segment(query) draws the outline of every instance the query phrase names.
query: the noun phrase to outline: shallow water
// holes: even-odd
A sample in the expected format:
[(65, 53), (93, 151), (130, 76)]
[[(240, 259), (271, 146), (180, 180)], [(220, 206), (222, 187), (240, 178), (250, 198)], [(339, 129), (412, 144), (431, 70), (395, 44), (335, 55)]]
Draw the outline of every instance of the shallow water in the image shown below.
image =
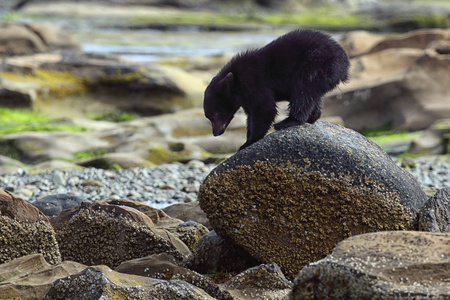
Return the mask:
[(83, 51), (93, 53), (100, 53), (115, 54), (125, 58), (143, 62), (156, 61), (161, 58), (176, 57), (207, 56), (213, 56), (231, 53), (235, 53), (247, 49), (256, 48), (266, 44), (289, 30), (278, 29), (269, 31), (229, 32), (174, 31), (142, 30), (110, 30), (80, 31), (75, 33), (76, 37), (81, 44)]

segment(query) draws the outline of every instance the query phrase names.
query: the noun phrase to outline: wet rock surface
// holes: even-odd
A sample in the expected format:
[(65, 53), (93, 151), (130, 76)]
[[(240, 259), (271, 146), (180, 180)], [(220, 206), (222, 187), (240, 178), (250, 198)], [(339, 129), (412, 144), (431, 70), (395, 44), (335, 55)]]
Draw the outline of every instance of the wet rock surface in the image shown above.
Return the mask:
[(239, 152), (218, 166), (205, 180), (199, 191), (200, 204), (218, 235), (237, 244), (262, 261), (278, 263), (288, 278), (293, 278), (302, 267), (329, 254), (336, 243), (349, 236), (367, 232), (415, 228), (414, 220), (418, 211), (426, 200), (425, 194), (411, 175), (399, 167), (377, 146), (354, 131), (335, 125), (320, 122), (313, 125), (308, 124), (272, 133), (249, 148)]

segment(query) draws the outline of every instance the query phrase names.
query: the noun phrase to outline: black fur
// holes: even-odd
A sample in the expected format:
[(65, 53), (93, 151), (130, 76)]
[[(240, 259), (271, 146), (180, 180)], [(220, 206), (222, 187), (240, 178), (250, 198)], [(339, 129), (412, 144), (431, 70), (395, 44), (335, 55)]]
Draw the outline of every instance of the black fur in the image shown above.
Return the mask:
[(296, 30), (280, 37), (262, 48), (241, 53), (235, 56), (212, 80), (205, 92), (204, 105), (205, 116), (211, 121), (214, 136), (222, 134), (238, 109), (242, 106), (247, 116), (247, 142), (241, 146), (240, 150), (263, 138), (272, 125), (277, 113), (276, 101), (289, 101), (289, 116), (273, 126), (277, 130), (306, 123), (313, 123), (321, 116), (321, 98), (324, 94), (333, 89), (341, 82), (345, 82), (348, 78), (349, 61), (344, 49), (330, 37), (317, 31), (307, 30)]

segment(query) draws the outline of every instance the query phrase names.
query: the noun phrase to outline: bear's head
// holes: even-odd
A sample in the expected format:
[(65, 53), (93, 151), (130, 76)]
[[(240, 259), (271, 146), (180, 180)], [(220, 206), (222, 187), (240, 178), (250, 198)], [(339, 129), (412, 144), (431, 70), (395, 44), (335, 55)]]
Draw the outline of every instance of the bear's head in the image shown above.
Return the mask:
[(209, 119), (212, 125), (213, 135), (216, 136), (223, 134), (229, 124), (230, 123), (239, 107), (237, 99), (233, 97), (232, 88), (234, 76), (230, 71), (226, 76), (221, 78), (218, 76), (214, 77), (211, 82), (205, 90), (204, 103), (203, 102), (205, 116)]

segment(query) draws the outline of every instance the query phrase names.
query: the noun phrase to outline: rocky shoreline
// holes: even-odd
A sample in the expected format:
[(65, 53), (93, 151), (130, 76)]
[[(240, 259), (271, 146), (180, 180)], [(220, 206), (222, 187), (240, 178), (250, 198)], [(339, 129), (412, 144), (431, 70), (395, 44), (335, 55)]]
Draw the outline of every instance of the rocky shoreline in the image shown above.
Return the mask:
[[(450, 232), (450, 128), (448, 95), (450, 56), (450, 30), (446, 28), (421, 30), (395, 35), (379, 35), (364, 30), (345, 33), (340, 41), (351, 59), (351, 80), (324, 98), (324, 117), (318, 122), (273, 132), (247, 149), (235, 153), (245, 138), (246, 116), (240, 111), (222, 137), (214, 138), (201, 106), (205, 86), (218, 69), (229, 60), (228, 54), (144, 64), (101, 53), (88, 53), (66, 32), (48, 25), (7, 22), (0, 24), (0, 54), (4, 54), (0, 72), (0, 106), (9, 107), (5, 114), (8, 118), (19, 107), (51, 115), (56, 118), (22, 124), (21, 118), (4, 121), (0, 144), (0, 299), (216, 299), (220, 300), (341, 298), (358, 299), (445, 299), (449, 298)], [(394, 140), (368, 139), (358, 133), (373, 129), (382, 133), (391, 128), (398, 132)], [(32, 1), (25, 10), (38, 6), (43, 13), (51, 12), (45, 3)], [(66, 2), (56, 6), (66, 14), (77, 15)], [(108, 118), (122, 114), (136, 114), (135, 118), (119, 121)], [(85, 12), (99, 14), (99, 9), (88, 10), (80, 3)], [(104, 12), (128, 12), (117, 7)], [(404, 154), (393, 160), (387, 154)]]

